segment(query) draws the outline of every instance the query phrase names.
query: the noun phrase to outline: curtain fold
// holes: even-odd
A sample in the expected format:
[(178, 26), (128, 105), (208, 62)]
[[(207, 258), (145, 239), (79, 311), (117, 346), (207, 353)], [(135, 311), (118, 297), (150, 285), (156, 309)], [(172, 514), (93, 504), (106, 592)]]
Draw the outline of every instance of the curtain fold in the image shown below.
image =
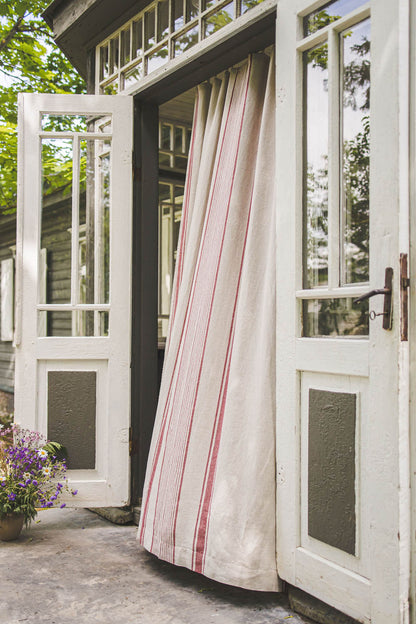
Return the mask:
[(221, 582), (256, 590), (277, 590), (276, 552), (275, 446), (275, 206), (273, 193), (274, 175), (274, 60), (265, 54), (255, 54), (242, 66), (199, 87), (196, 101), (166, 354), (157, 413), (148, 463), (138, 536), (143, 546), (160, 558), (191, 569)]

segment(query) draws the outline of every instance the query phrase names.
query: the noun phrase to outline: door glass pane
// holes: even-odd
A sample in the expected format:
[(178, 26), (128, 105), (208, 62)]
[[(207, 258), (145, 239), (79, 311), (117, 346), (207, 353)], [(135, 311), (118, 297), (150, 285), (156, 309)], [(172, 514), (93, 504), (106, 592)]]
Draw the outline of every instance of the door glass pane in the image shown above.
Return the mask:
[(368, 1), (366, 0), (336, 0), (329, 3), (307, 15), (304, 19), (304, 35), (306, 36), (317, 31), (363, 5)]
[(312, 299), (303, 301), (303, 337), (367, 336), (369, 332), (368, 300), (355, 305), (352, 298), (341, 298), (337, 299)]
[(98, 256), (97, 261), (100, 263), (98, 268), (98, 276), (96, 298), (96, 303), (110, 303), (110, 203), (110, 152), (108, 151), (99, 156), (98, 160), (99, 178), (99, 190), (98, 207), (99, 215), (97, 220), (99, 241), (98, 246)]
[(305, 161), (304, 176), (304, 288), (327, 285), (328, 281), (328, 44), (326, 43), (309, 51), (304, 54), (304, 82), (305, 94), (304, 98), (306, 131), (304, 135), (304, 157)]
[(347, 284), (369, 281), (369, 184), (370, 154), (369, 150), (370, 114), (370, 20), (365, 21), (341, 33), (342, 73), (343, 102), (342, 135), (343, 140), (342, 148), (343, 179), (342, 190), (343, 265), (343, 283)]
[[(42, 165), (42, 204), (40, 249), (46, 249), (47, 257), (46, 275), (42, 278), (46, 280), (46, 297), (42, 295), (43, 300), (38, 303), (56, 304), (71, 303), (71, 237), (72, 215), (72, 173), (73, 147), (71, 139), (55, 139), (42, 139), (41, 151)], [(44, 292), (43, 287), (39, 287), (39, 292)]]
[(55, 311), (53, 312), (38, 312), (38, 327), (43, 327), (44, 329), (38, 334), (44, 337), (68, 337), (72, 336), (72, 312), (64, 311)]

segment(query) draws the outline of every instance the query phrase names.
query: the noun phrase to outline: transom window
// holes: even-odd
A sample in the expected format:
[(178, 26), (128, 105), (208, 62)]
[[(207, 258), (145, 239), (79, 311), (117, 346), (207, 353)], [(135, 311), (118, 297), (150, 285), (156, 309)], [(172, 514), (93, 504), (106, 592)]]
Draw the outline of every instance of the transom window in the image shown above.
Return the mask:
[(96, 65), (99, 69), (98, 74), (97, 92), (112, 94), (125, 90), (147, 75), (166, 64), (170, 60), (176, 58), (195, 45), (243, 15), (264, 0), (158, 0), (149, 4), (146, 8), (125, 24), (117, 31), (97, 46), (97, 54)]

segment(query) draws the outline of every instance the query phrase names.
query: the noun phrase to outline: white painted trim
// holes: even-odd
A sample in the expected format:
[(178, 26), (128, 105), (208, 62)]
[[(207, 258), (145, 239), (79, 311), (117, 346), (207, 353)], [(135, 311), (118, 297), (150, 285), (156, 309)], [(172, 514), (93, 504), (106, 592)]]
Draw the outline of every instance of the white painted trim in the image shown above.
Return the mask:
[[(47, 252), (46, 248), (40, 249), (39, 266), (39, 302), (46, 302), (47, 294)], [(47, 332), (47, 312), (38, 312), (38, 336), (46, 336)], [(39, 306), (37, 308), (39, 311)]]
[(1, 335), (0, 337), (2, 341), (12, 341), (14, 336), (14, 262), (13, 258), (9, 258), (1, 261), (1, 292), (0, 296), (1, 304)]

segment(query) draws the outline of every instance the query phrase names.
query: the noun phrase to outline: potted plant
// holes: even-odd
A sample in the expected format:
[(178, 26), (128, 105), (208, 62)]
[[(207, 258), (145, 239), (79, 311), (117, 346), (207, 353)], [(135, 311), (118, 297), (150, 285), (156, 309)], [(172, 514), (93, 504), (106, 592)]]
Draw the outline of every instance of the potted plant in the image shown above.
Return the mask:
[[(9, 428), (0, 430), (0, 540), (7, 541), (18, 538), (24, 523), (27, 527), (35, 517), (39, 508), (48, 508), (58, 506), (61, 494), (66, 490), (74, 496), (78, 491), (70, 489), (66, 475), (67, 466), (65, 460), (60, 455), (63, 447), (59, 444), (54, 442), (49, 442), (38, 432), (26, 430), (17, 425), (13, 425)], [(60, 508), (65, 507), (65, 503), (61, 503)]]

